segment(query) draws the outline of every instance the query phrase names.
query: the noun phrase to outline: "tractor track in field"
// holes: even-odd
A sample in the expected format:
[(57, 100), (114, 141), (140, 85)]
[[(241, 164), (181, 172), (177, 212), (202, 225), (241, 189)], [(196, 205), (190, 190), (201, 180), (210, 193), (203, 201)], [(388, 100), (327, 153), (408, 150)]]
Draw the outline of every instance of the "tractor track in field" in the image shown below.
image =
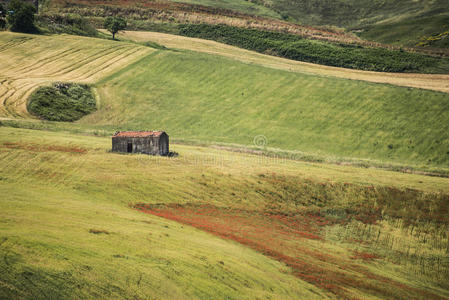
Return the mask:
[(31, 117), (26, 108), (27, 99), (38, 87), (48, 85), (56, 81), (80, 82), (88, 84), (93, 83), (105, 76), (110, 74), (152, 52), (150, 48), (128, 43), (119, 43), (97, 39), (61, 35), (49, 37), (43, 36), (28, 37), (23, 35), (5, 32), (0, 34), (0, 55), (0, 117), (27, 118)]

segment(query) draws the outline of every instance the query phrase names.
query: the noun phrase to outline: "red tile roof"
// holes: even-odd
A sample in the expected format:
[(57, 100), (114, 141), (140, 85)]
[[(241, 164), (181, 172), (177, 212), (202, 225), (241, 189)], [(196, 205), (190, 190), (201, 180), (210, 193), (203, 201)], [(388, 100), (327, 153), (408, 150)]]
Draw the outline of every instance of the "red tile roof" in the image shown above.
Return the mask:
[(132, 137), (136, 138), (145, 137), (159, 137), (165, 131), (119, 131), (114, 134), (114, 137)]

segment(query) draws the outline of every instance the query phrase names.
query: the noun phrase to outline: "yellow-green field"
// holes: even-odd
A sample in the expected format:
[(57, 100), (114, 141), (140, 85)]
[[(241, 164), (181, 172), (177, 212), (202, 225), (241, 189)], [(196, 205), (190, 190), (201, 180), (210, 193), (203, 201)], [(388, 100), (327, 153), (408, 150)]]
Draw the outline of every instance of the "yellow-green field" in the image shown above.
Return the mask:
[[(271, 68), (307, 74), (326, 76), (379, 83), (385, 83), (394, 85), (426, 89), (438, 91), (449, 92), (449, 75), (441, 74), (412, 74), (377, 72), (364, 71), (327, 66), (297, 61), (262, 54), (213, 41), (154, 32), (136, 31), (123, 31), (118, 34), (118, 37), (139, 42), (155, 42), (169, 48), (189, 50), (222, 56), (240, 61), (246, 63), (259, 65)], [(101, 30), (104, 34), (107, 31)]]
[(146, 54), (151, 53), (152, 49), (131, 44), (117, 43), (110, 41), (64, 35), (54, 36), (43, 36), (19, 34), (4, 32), (0, 32), (0, 116), (29, 117), (26, 107), (26, 101), (29, 96), (37, 87), (47, 85), (56, 81), (64, 81), (88, 83), (94, 83), (99, 79), (120, 69)]
[[(233, 143), (240, 147), (252, 146), (254, 136), (263, 135), (267, 140), (268, 146), (275, 151), (293, 151), (297, 158), (311, 157), (315, 160), (336, 161), (362, 161), (379, 166), (398, 165), (400, 169), (416, 169), (448, 173), (448, 112), (449, 94), (341, 78), (346, 71), (352, 74), (372, 74), (338, 69), (337, 76), (317, 66), (291, 62), (293, 70), (288, 70), (285, 59), (280, 65), (278, 59), (211, 42), (159, 34), (125, 32), (127, 38), (137, 41), (159, 42), (175, 50), (157, 50), (134, 43), (63, 35), (47, 36), (17, 34), (4, 32), (0, 34), (3, 44), (1, 53), (1, 117), (30, 118), (26, 108), (27, 98), (38, 86), (49, 85), (55, 81), (67, 81), (93, 84), (97, 97), (97, 112), (79, 121), (80, 126), (113, 132), (118, 129), (149, 129), (164, 128), (177, 140), (212, 143)], [(429, 82), (444, 91), (446, 75), (416, 75), (419, 87)], [(386, 82), (392, 74), (378, 75)], [(312, 72), (302, 66), (311, 67)], [(407, 81), (412, 87), (414, 81)]]
[[(449, 179), (368, 169), (282, 160), (192, 146), (172, 145), (173, 150), (181, 154), (176, 158), (151, 157), (143, 155), (126, 155), (110, 153), (110, 139), (52, 132), (0, 127), (0, 186), (2, 197), (0, 204), (0, 297), (5, 298), (116, 298), (235, 298), (307, 299), (333, 297), (333, 294), (297, 278), (290, 267), (232, 241), (227, 241), (188, 226), (135, 211), (130, 205), (138, 203), (206, 203), (222, 207), (262, 210), (276, 204), (285, 213), (301, 210), (313, 211), (321, 208), (312, 202), (305, 206), (294, 199), (308, 200), (307, 192), (325, 199), (327, 210), (354, 206), (364, 201), (365, 188), (389, 195), (388, 190), (420, 194), (397, 209), (385, 204), (384, 220), (376, 225), (367, 225), (355, 220), (346, 225), (327, 226), (321, 241), (301, 240), (302, 245), (334, 255), (370, 272), (405, 285), (409, 288), (448, 298), (447, 239), (447, 223), (439, 225), (428, 220), (416, 224), (412, 232), (392, 216), (402, 210), (414, 217), (416, 207), (432, 210), (439, 207), (439, 197), (449, 193)], [(382, 259), (367, 261), (349, 259), (354, 251), (367, 251), (381, 255)], [(375, 290), (355, 290), (351, 287), (351, 293), (365, 299), (377, 297)], [(342, 237), (349, 233), (355, 239), (367, 239), (364, 243), (351, 243)], [(380, 235), (375, 243), (366, 235), (368, 230)], [(405, 292), (395, 292), (397, 297), (404, 298)], [(329, 187), (327, 191), (319, 188), (323, 183)], [(294, 188), (289, 192), (282, 192), (285, 187)], [(417, 260), (420, 264), (408, 263)]]
[[(449, 178), (395, 172), (369, 167), (391, 165), (447, 173), (449, 160), (448, 75), (422, 75), (382, 74), (316, 66), (257, 54), (212, 42), (160, 34), (125, 32), (121, 42), (64, 35), (42, 36), (0, 32), (0, 298), (29, 299), (89, 298), (182, 299), (449, 299)], [(38, 121), (25, 110), (28, 97), (36, 88), (56, 81), (89, 83), (96, 94), (98, 111), (74, 123)], [(180, 154), (173, 158), (111, 153), (110, 133), (118, 129), (157, 129), (167, 130), (171, 139), (170, 150)], [(257, 155), (258, 151), (310, 155), (335, 164), (317, 163)], [(269, 147), (249, 147), (256, 135), (264, 135)], [(151, 41), (171, 49), (155, 49), (138, 44)], [(363, 161), (364, 168), (346, 165), (352, 161)]]

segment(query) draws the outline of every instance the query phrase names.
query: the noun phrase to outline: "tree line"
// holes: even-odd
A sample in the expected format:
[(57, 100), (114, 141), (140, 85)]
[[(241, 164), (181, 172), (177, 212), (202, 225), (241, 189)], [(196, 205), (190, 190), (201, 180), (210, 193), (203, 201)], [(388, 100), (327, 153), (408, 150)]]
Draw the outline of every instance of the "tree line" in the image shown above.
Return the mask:
[(6, 6), (0, 3), (0, 28), (8, 28), (12, 31), (25, 32), (35, 32), (36, 28), (34, 24), (36, 10), (35, 6), (28, 2), (23, 1), (19, 0), (12, 0)]
[[(12, 31), (30, 33), (39, 32), (35, 24), (35, 15), (37, 12), (36, 6), (28, 2), (21, 0), (12, 0), (6, 5), (0, 3), (0, 29), (5, 29), (7, 28)], [(125, 29), (127, 25), (126, 20), (120, 17), (107, 17), (104, 22), (104, 26), (112, 35), (114, 40), (117, 32)]]

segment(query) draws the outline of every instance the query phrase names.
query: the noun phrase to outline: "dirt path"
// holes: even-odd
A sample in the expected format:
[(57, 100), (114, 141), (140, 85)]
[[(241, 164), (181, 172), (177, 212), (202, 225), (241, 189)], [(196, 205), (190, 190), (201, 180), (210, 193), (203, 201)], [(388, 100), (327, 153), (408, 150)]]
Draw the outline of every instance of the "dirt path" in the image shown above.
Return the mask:
[(189, 50), (223, 56), (247, 63), (257, 64), (262, 66), (289, 71), (316, 75), (327, 76), (378, 83), (385, 83), (394, 85), (426, 89), (445, 92), (449, 92), (449, 75), (429, 74), (387, 73), (355, 70), (335, 67), (326, 66), (302, 62), (266, 55), (213, 41), (154, 32), (132, 31), (126, 31), (119, 34), (119, 38), (132, 40), (139, 42), (152, 41), (170, 48)]

